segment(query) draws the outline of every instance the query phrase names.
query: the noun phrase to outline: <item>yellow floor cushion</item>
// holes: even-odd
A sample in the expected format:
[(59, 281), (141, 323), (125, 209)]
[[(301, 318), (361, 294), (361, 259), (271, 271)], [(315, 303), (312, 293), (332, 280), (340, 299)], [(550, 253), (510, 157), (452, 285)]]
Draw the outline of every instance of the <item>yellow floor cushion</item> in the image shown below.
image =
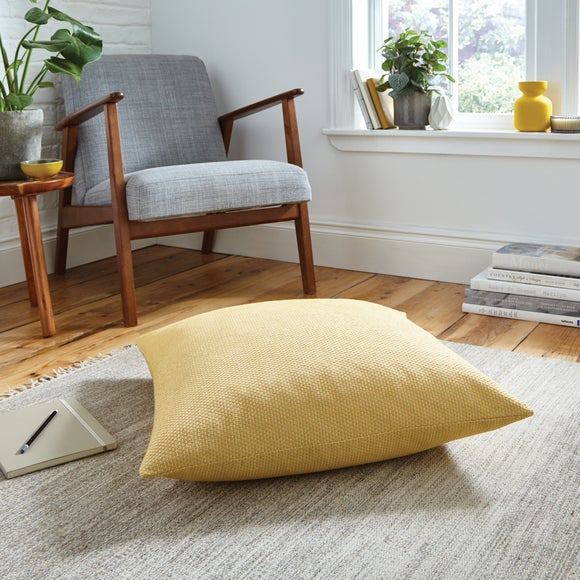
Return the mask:
[(366, 301), (339, 299), (305, 299), (258, 303), (226, 308), (198, 315), (140, 337), (137, 342), (153, 375), (155, 408), (151, 439), (139, 472), (144, 478), (163, 477), (200, 481), (255, 479), (333, 469), (389, 459), (426, 450), (452, 440), (499, 428), (532, 415), (532, 411), (425, 331), (407, 319), (404, 313)]

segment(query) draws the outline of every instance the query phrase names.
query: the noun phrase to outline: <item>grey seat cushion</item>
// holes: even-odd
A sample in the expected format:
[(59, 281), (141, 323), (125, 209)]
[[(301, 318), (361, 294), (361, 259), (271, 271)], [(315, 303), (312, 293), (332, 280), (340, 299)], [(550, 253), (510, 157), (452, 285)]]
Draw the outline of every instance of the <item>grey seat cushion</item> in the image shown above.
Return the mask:
[[(298, 202), (311, 201), (311, 190), (306, 173), (302, 168), (284, 162), (265, 160), (244, 160), (176, 165), (142, 170), (126, 175), (126, 191), (129, 219), (141, 221), (195, 214), (236, 210)], [(111, 196), (109, 180), (105, 180), (86, 192), (84, 205), (111, 205)]]

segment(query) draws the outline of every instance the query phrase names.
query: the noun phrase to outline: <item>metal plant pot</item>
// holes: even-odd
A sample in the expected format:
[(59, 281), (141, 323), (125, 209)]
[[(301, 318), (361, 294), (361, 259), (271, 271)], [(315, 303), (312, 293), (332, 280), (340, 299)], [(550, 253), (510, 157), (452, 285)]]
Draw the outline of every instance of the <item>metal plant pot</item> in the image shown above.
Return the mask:
[(0, 112), (0, 181), (22, 179), (24, 175), (20, 168), (20, 162), (29, 159), (39, 159), (41, 154), (43, 119), (43, 109), (31, 109), (22, 111), (8, 111)]
[(431, 95), (418, 92), (412, 92), (403, 95), (399, 95), (394, 101), (394, 120), (399, 129), (404, 130), (425, 130), (429, 122), (429, 116), (431, 105)]

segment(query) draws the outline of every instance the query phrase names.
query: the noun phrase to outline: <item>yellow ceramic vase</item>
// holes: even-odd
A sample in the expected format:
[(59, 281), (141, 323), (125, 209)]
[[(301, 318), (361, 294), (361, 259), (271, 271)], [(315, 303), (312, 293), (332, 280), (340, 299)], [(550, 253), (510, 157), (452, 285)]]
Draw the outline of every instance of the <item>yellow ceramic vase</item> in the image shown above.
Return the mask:
[(550, 126), (550, 118), (552, 114), (552, 102), (543, 94), (546, 90), (548, 85), (547, 81), (523, 81), (518, 84), (519, 90), (524, 94), (516, 100), (514, 106), (514, 126), (518, 131), (529, 132), (545, 132), (549, 130)]

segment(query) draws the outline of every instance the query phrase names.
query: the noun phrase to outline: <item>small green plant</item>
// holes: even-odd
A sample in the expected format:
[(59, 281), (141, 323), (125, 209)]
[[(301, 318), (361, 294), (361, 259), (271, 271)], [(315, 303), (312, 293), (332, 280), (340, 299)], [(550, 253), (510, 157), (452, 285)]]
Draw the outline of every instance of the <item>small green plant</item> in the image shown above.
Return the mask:
[(387, 38), (379, 49), (383, 58), (382, 68), (385, 72), (381, 78), (376, 90), (383, 91), (391, 89), (390, 95), (395, 99), (401, 95), (413, 92), (426, 93), (430, 91), (441, 91), (440, 87), (435, 84), (436, 77), (443, 76), (451, 82), (456, 82), (454, 78), (447, 73), (447, 55), (441, 50), (447, 47), (447, 43), (442, 40), (434, 40), (431, 35), (426, 31), (417, 32), (408, 28), (396, 40), (392, 37)]
[[(25, 21), (33, 26), (26, 32), (16, 47), (13, 57), (9, 58), (0, 33), (0, 50), (3, 75), (0, 81), (0, 111), (21, 111), (33, 104), (33, 96), (38, 89), (54, 86), (52, 82), (44, 80), (48, 72), (68, 74), (80, 82), (83, 66), (100, 58), (102, 50), (102, 38), (92, 28), (50, 6), (51, 0), (47, 0), (43, 8), (35, 7), (29, 9), (24, 16)], [(36, 49), (44, 50), (55, 54), (45, 59), (39, 72), (29, 82), (28, 77), (32, 52)], [(71, 27), (56, 30), (48, 40), (38, 40), (40, 29), (52, 20), (68, 23)], [(28, 0), (35, 5), (38, 0)]]

